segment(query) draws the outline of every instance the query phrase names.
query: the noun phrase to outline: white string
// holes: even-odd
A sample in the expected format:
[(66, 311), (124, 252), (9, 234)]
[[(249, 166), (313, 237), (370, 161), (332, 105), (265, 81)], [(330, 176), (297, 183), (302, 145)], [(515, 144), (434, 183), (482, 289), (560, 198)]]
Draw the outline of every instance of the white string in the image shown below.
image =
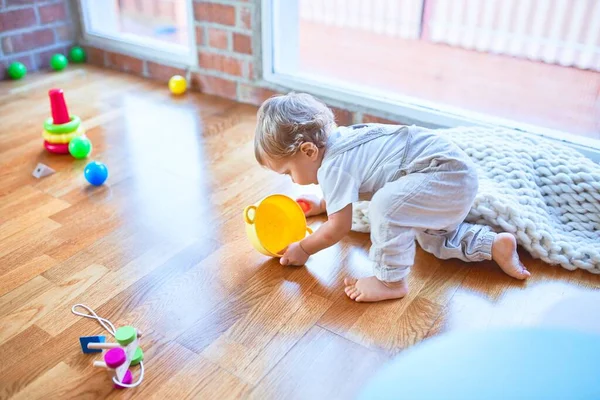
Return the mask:
[[(114, 337), (116, 333), (116, 330), (113, 324), (107, 319), (98, 316), (93, 309), (83, 304), (75, 304), (72, 308), (72, 312), (76, 315), (87, 318), (95, 319)], [(86, 314), (76, 311), (77, 306), (83, 308), (89, 313)]]
[[(75, 304), (72, 308), (72, 313), (79, 316), (86, 318), (94, 319), (98, 321), (114, 338), (116, 334), (116, 330), (113, 324), (107, 319), (101, 317), (97, 315), (95, 311), (89, 307), (83, 304)], [(129, 388), (133, 388), (138, 386), (142, 383), (144, 376), (144, 368), (143, 361), (140, 361), (140, 375), (138, 379), (135, 383), (130, 384), (126, 384), (118, 381), (116, 376), (113, 377), (113, 382), (118, 385), (124, 387)], [(89, 312), (86, 314), (76, 311), (76, 307), (80, 307)]]

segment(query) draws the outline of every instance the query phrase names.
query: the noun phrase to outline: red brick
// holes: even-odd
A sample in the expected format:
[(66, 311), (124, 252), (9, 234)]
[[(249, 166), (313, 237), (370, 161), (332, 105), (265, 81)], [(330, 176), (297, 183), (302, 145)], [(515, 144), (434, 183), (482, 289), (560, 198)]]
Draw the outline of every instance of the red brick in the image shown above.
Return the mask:
[(353, 113), (347, 110), (342, 109), (335, 107), (330, 107), (334, 114), (336, 123), (337, 124), (341, 126), (348, 126), (353, 124)]
[(235, 11), (235, 7), (231, 5), (227, 5), (211, 3), (200, 1), (202, 2), (194, 2), (194, 13), (196, 21), (205, 21), (225, 25), (234, 26), (236, 17)]
[(260, 105), (267, 99), (280, 93), (264, 88), (246, 84), (239, 83), (239, 92), (238, 101), (245, 103), (249, 103), (255, 105)]
[(238, 53), (252, 54), (252, 37), (244, 34), (234, 33), (233, 36), (233, 50)]
[(50, 29), (40, 29), (32, 32), (28, 32), (6, 37), (2, 39), (2, 47), (5, 54), (22, 52), (35, 49), (53, 44), (55, 41), (54, 32)]
[(255, 79), (254, 72), (254, 66), (253, 62), (247, 62), (247, 74), (248, 75), (244, 76), (250, 80), (254, 80)]
[(107, 52), (107, 66), (126, 72), (130, 72), (139, 75), (143, 75), (143, 60), (142, 60), (122, 54)]
[(201, 46), (205, 44), (205, 34), (204, 27), (200, 26), (197, 26), (196, 29), (196, 44), (197, 46)]
[(208, 43), (210, 47), (222, 49), (228, 49), (229, 45), (230, 37), (231, 33), (227, 31), (222, 29), (209, 27), (208, 29)]
[(252, 11), (250, 8), (246, 7), (241, 7), (239, 8), (240, 16), (240, 27), (246, 29), (252, 29)]
[(364, 114), (362, 120), (363, 123), (372, 123), (393, 124), (400, 124), (401, 122), (396, 121), (376, 116), (369, 114)]
[(243, 62), (240, 60), (232, 57), (219, 54), (204, 52), (199, 52), (199, 64), (201, 68), (205, 68), (211, 70), (219, 71), (231, 75), (242, 76), (243, 66), (242, 68)]
[(85, 48), (86, 54), (86, 60), (88, 64), (96, 65), (101, 66), (105, 66), (105, 53), (107, 53), (103, 50), (91, 47), (87, 47)]
[(67, 18), (67, 14), (66, 7), (64, 3), (57, 3), (53, 4), (45, 5), (38, 7), (40, 18), (40, 22), (43, 24), (59, 21), (65, 21)]
[(204, 93), (215, 95), (235, 100), (237, 95), (237, 86), (236, 82), (221, 78), (199, 74), (193, 74), (192, 79), (192, 87)]
[(174, 75), (178, 75), (185, 76), (185, 69), (169, 66), (167, 66), (153, 62), (147, 61), (147, 67), (148, 73), (150, 78), (165, 82), (166, 82)]
[(6, 32), (17, 29), (33, 26), (36, 24), (36, 20), (35, 13), (33, 8), (26, 8), (11, 11), (1, 12), (0, 15), (0, 32)]
[(72, 26), (70, 25), (63, 25), (55, 28), (56, 33), (58, 42), (59, 41), (72, 41), (74, 38), (74, 31)]

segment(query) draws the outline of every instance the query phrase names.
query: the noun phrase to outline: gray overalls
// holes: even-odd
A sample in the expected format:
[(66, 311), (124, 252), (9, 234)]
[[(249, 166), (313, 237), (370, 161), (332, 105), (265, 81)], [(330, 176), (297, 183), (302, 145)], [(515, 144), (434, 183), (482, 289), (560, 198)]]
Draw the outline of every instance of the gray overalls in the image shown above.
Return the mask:
[(343, 129), (352, 129), (352, 133), (341, 136), (334, 132), (328, 144), (323, 162), (384, 135), (403, 135), (404, 148), (402, 157), (392, 169), (380, 168), (385, 175), (382, 186), (366, 196), (372, 195), (369, 211), (372, 245), (369, 256), (374, 263), (374, 274), (380, 281), (393, 282), (401, 280), (407, 276), (414, 262), (415, 252), (415, 237), (423, 249), (442, 259), (456, 258), (466, 261), (491, 260), (491, 247), (496, 234), (488, 226), (468, 224), (464, 222), (474, 201), (478, 186), (476, 167), (466, 153), (445, 138), (428, 129), (413, 126), (409, 127), (375, 124), (366, 124)]

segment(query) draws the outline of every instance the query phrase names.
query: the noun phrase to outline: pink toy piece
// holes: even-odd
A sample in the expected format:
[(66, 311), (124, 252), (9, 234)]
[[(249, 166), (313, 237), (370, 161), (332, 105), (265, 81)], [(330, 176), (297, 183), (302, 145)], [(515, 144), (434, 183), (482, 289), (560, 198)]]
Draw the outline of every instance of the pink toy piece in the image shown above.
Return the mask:
[(51, 112), (54, 125), (57, 125), (67, 123), (71, 121), (69, 114), (62, 89), (51, 89), (48, 94), (50, 98)]
[(59, 154), (69, 154), (68, 145), (68, 143), (59, 143), (61, 144), (54, 143), (50, 143), (46, 141), (44, 141), (44, 146), (46, 150), (52, 153)]
[(104, 360), (107, 366), (112, 369), (116, 369), (121, 365), (126, 362), (126, 355), (125, 351), (121, 348), (114, 348), (107, 351), (104, 355)]
[[(131, 384), (133, 381), (133, 377), (131, 371), (128, 369), (122, 381), (123, 384)], [(114, 387), (118, 389), (124, 389), (125, 387), (120, 385), (116, 383), (114, 383)]]

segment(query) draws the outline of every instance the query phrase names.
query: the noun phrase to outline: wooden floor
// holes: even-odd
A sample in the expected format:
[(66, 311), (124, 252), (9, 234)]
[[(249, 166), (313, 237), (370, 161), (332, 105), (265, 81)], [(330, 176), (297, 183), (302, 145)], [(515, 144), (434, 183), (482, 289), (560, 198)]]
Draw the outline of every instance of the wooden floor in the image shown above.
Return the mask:
[[(540, 315), (561, 298), (599, 289), (600, 277), (579, 271), (571, 272), (523, 257), (533, 276), (526, 284), (511, 280), (488, 263), (469, 265), (456, 261), (440, 261), (419, 249), (407, 299), (377, 304), (356, 304), (344, 296), (342, 277), (370, 275), (367, 258), (368, 236), (354, 233), (341, 243), (311, 258), (305, 268), (283, 267), (256, 252), (246, 239), (241, 214), (242, 208), (275, 191), (295, 195), (302, 191), (285, 178), (260, 168), (253, 159), (252, 141), (256, 108), (213, 97), (194, 94), (172, 99), (162, 84), (89, 67), (71, 68), (63, 73), (32, 75), (22, 82), (0, 83), (0, 344), (0, 398), (44, 399), (99, 398), (305, 399), (349, 398), (387, 359), (427, 337), (448, 331), (496, 326), (536, 325)], [(78, 337), (105, 333), (96, 322), (71, 315), (72, 304), (85, 303), (118, 326), (131, 324), (143, 331), (142, 345), (146, 355), (146, 378), (140, 388), (114, 391), (106, 374), (90, 365), (97, 356), (81, 354)], [(94, 189), (85, 184), (82, 171), (86, 162), (43, 152), (40, 126), (49, 113), (47, 90), (53, 87), (63, 87), (71, 113), (81, 116), (95, 147), (92, 159), (105, 161), (111, 174), (105, 186)], [(30, 174), (39, 161), (57, 170), (54, 175), (38, 180)]]

